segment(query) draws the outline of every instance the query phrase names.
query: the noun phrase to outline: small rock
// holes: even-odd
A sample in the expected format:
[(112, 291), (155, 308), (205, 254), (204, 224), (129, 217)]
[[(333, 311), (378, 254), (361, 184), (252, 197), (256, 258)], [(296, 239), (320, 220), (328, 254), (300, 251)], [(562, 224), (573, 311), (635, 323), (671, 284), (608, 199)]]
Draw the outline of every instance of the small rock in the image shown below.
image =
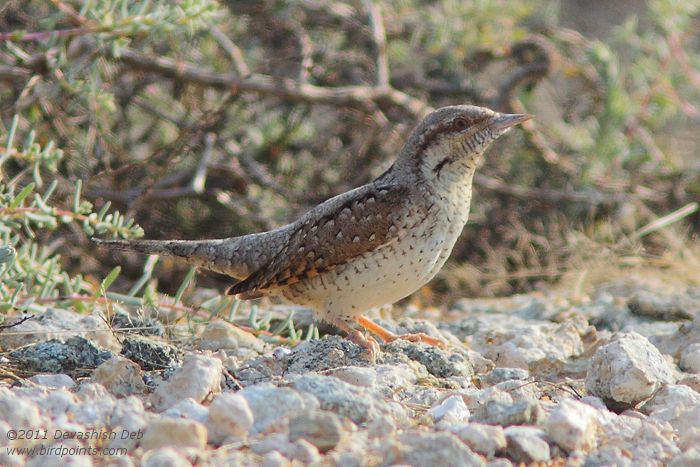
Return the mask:
[(278, 451), (269, 451), (264, 457), (262, 463), (262, 467), (287, 467), (291, 466), (291, 462), (287, 459)]
[(477, 409), (469, 421), (492, 425), (499, 425), (503, 426), (518, 425), (540, 425), (544, 420), (545, 414), (538, 401), (523, 400), (509, 403), (492, 400), (481, 406)]
[(178, 402), (174, 405), (163, 412), (162, 411), (162, 416), (167, 417), (188, 419), (197, 421), (201, 423), (205, 424), (209, 418), (209, 408), (202, 405), (189, 397)]
[(672, 461), (668, 463), (668, 467), (696, 467), (700, 466), (700, 448), (691, 448), (682, 454), (675, 456)]
[(660, 353), (646, 338), (634, 332), (614, 334), (611, 342), (597, 349), (595, 355), (591, 358), (588, 373), (586, 377), (586, 388), (590, 393), (603, 399), (610, 408), (621, 409), (633, 406), (653, 395), (656, 390), (664, 383), (670, 383), (674, 381), (673, 370)]
[[(401, 354), (424, 365), (428, 372), (438, 378), (445, 378), (455, 376), (460, 376), (471, 377), (474, 373), (472, 365), (466, 356), (458, 352), (452, 352), (422, 343), (415, 343), (400, 339), (383, 346), (384, 352), (391, 354)], [(384, 356), (385, 362), (391, 363), (391, 356)]]
[(287, 358), (289, 373), (305, 374), (312, 371), (319, 372), (347, 366), (367, 366), (368, 362), (365, 355), (365, 350), (346, 339), (333, 335), (327, 335), (322, 338), (303, 342), (296, 346)]
[(298, 391), (315, 396), (319, 400), (321, 409), (332, 411), (343, 417), (347, 417), (357, 424), (365, 423), (379, 417), (395, 416), (391, 407), (379, 394), (366, 389), (351, 385), (333, 377), (310, 374), (301, 376), (294, 382), (294, 386)]
[(347, 366), (330, 370), (324, 374), (335, 377), (352, 385), (370, 388), (375, 385), (377, 378), (377, 372), (374, 368), (351, 366)]
[(595, 446), (595, 441), (597, 426), (595, 409), (583, 403), (570, 399), (566, 399), (556, 406), (551, 412), (546, 422), (545, 429), (550, 438), (558, 445), (568, 452), (576, 450), (588, 451)]
[(690, 408), (700, 405), (700, 394), (689, 387), (684, 385), (665, 385), (655, 393), (653, 397), (642, 406), (640, 410), (644, 413), (657, 420), (673, 422), (681, 413)]
[(681, 352), (680, 365), (681, 369), (687, 372), (696, 374), (700, 373), (700, 343), (692, 343)]
[(95, 381), (103, 385), (109, 392), (118, 397), (124, 397), (135, 394), (144, 394), (147, 388), (143, 380), (143, 375), (139, 366), (131, 360), (121, 356), (115, 356), (101, 364), (95, 371), (92, 376)]
[(518, 463), (522, 462), (528, 464), (534, 462), (546, 462), (550, 460), (550, 449), (548, 443), (543, 439), (544, 431), (530, 427), (524, 427), (514, 426), (506, 429), (505, 433), (507, 444), (506, 453), (509, 458)]
[(72, 388), (76, 386), (74, 380), (67, 375), (63, 374), (38, 374), (40, 375), (35, 375), (29, 378), (29, 380), (37, 384), (54, 389), (63, 388)]
[(449, 430), (462, 440), (468, 446), (474, 451), (487, 457), (491, 458), (498, 452), (504, 449), (507, 445), (504, 431), (502, 427), (475, 423), (469, 423), (467, 424), (460, 424), (450, 428)]
[(689, 387), (700, 394), (700, 374), (692, 374), (690, 375), (686, 375), (681, 378), (678, 382), (678, 384), (684, 385)]
[(0, 420), (4, 421), (15, 429), (20, 429), (20, 427), (40, 427), (45, 426), (45, 422), (41, 416), (37, 404), (30, 400), (16, 397), (13, 393), (3, 387), (0, 391)]
[(192, 420), (178, 418), (160, 417), (148, 423), (144, 431), (140, 446), (146, 451), (153, 449), (164, 448), (171, 446), (176, 446), (179, 448), (188, 448), (203, 449), (206, 445), (207, 435), (207, 431), (203, 424)]
[(216, 351), (221, 349), (228, 350), (234, 350), (240, 347), (250, 348), (258, 352), (264, 352), (264, 342), (252, 334), (241, 329), (240, 328), (222, 320), (216, 320), (210, 322), (202, 332), (199, 338), (199, 348), (202, 350), (209, 350)]
[(696, 314), (700, 314), (700, 300), (692, 300), (688, 297), (677, 295), (663, 295), (655, 294), (645, 290), (640, 290), (631, 297), (628, 303), (629, 310), (634, 314), (657, 320), (668, 321), (674, 321), (686, 319), (690, 319)]
[(145, 371), (158, 370), (176, 366), (182, 361), (182, 351), (171, 345), (148, 338), (137, 336), (128, 336), (123, 342), (121, 354), (136, 363)]
[(11, 352), (8, 357), (14, 364), (21, 366), (23, 370), (42, 373), (64, 373), (82, 375), (87, 374), (87, 370), (94, 369), (114, 355), (111, 351), (99, 348), (89, 340), (79, 336), (72, 336), (64, 342), (54, 339), (22, 347)]
[(221, 394), (215, 398), (209, 406), (208, 419), (206, 423), (209, 435), (209, 442), (217, 445), (223, 443), (225, 439), (232, 437), (239, 438), (244, 436), (252, 429), (254, 420), (253, 415), (246, 399), (239, 394), (227, 392)]
[(340, 421), (336, 415), (330, 412), (318, 411), (302, 413), (291, 419), (289, 425), (289, 440), (293, 442), (299, 439), (304, 439), (317, 447), (320, 452), (324, 453), (334, 448), (340, 441), (342, 433)]
[(268, 384), (260, 384), (245, 388), (238, 393), (241, 396), (247, 401), (249, 407), (252, 412), (254, 421), (253, 432), (258, 433), (265, 431), (276, 423), (278, 423), (285, 418), (294, 416), (302, 412), (312, 410), (318, 407), (318, 401), (311, 397), (304, 397), (300, 394), (292, 389), (288, 388), (278, 388)]
[(204, 401), (207, 397), (220, 393), (221, 389), (220, 385), (223, 366), (220, 359), (192, 353), (185, 356), (182, 367), (178, 368), (169, 379), (158, 386), (152, 396), (152, 402), (158, 411), (162, 411), (170, 407), (179, 401), (187, 398), (191, 398), (198, 402)]
[(74, 422), (88, 426), (104, 426), (108, 425), (116, 404), (116, 400), (102, 385), (92, 382), (86, 382), (81, 384), (76, 394), (80, 404), (72, 410), (72, 416)]
[(122, 333), (129, 333), (147, 336), (161, 337), (165, 335), (163, 323), (156, 319), (132, 315), (122, 311), (117, 311), (112, 317), (110, 321), (110, 327), (114, 330), (118, 330)]
[(456, 467), (467, 466), (483, 466), (484, 462), (454, 435), (444, 432), (430, 432), (411, 430), (400, 434), (395, 442), (385, 444), (383, 465), (403, 464), (417, 466), (452, 466)]
[(483, 379), (486, 384), (490, 386), (510, 380), (526, 380), (530, 377), (528, 370), (521, 368), (495, 368), (487, 374)]
[(449, 425), (469, 421), (470, 413), (461, 395), (451, 395), (442, 401), (440, 404), (433, 407), (428, 411), (428, 415), (433, 418), (436, 423), (441, 422)]
[(145, 453), (141, 460), (141, 467), (190, 467), (192, 464), (181, 454), (171, 447), (165, 447), (157, 449), (153, 449)]

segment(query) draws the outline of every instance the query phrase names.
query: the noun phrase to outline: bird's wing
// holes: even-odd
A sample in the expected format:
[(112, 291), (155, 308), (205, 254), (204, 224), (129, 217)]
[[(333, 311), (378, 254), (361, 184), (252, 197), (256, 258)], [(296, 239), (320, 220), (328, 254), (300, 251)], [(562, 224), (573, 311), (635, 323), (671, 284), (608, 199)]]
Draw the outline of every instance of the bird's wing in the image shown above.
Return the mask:
[(339, 197), (331, 199), (308, 213), (299, 221), (288, 242), (273, 258), (244, 280), (228, 289), (228, 294), (242, 294), (248, 298), (262, 295), (261, 291), (295, 283), (332, 270), (336, 267), (362, 255), (392, 243), (398, 239), (399, 232), (407, 220), (410, 211), (420, 210), (421, 206), (412, 206), (407, 202), (410, 192), (408, 188), (384, 186), (377, 186), (371, 184)]

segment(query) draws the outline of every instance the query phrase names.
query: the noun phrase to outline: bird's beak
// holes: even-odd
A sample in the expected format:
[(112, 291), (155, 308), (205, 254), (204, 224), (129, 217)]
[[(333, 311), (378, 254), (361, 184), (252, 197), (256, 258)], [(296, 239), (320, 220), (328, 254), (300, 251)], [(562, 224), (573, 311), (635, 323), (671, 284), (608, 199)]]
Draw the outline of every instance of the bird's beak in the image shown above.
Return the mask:
[(499, 113), (490, 120), (489, 126), (491, 130), (500, 131), (504, 131), (516, 125), (526, 121), (534, 117), (528, 114), (501, 114)]

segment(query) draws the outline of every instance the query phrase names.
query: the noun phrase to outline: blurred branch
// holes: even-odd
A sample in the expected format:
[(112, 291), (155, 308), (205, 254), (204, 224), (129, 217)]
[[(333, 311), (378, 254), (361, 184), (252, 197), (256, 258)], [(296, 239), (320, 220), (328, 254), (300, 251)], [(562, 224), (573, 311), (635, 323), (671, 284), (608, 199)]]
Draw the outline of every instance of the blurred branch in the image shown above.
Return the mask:
[(362, 86), (322, 87), (285, 78), (276, 78), (268, 75), (254, 74), (242, 78), (231, 73), (218, 73), (190, 63), (176, 61), (168, 58), (149, 56), (130, 49), (122, 49), (117, 59), (133, 68), (159, 73), (168, 77), (200, 85), (242, 92), (251, 92), (272, 95), (292, 100), (316, 103), (341, 104), (376, 102), (385, 101), (404, 108), (416, 116), (421, 116), (430, 111), (430, 107), (422, 101), (390, 87)]
[(241, 49), (224, 33), (215, 25), (211, 30), (213, 36), (219, 45), (227, 54), (231, 60), (240, 76), (245, 77), (251, 74), (250, 70), (243, 56)]
[(474, 181), (476, 185), (485, 189), (517, 198), (535, 200), (554, 204), (562, 202), (573, 202), (586, 204), (592, 206), (597, 206), (603, 204), (616, 204), (626, 200), (630, 197), (625, 194), (605, 194), (595, 191), (585, 192), (563, 191), (532, 187), (514, 185), (500, 180), (477, 173), (474, 177)]
[(376, 61), (377, 85), (380, 87), (389, 87), (389, 69), (386, 48), (386, 34), (380, 5), (373, 0), (366, 0), (365, 3), (368, 10), (377, 56)]

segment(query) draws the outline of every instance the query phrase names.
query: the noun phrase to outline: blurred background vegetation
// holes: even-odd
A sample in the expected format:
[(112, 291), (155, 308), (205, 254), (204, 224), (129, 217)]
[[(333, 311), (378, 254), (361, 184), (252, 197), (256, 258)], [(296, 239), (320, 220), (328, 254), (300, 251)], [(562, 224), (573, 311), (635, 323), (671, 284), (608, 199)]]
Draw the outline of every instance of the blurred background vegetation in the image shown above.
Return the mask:
[[(700, 231), (700, 1), (450, 0), (339, 1), (131, 0), (4, 0), (0, 5), (0, 244), (0, 300), (5, 308), (24, 308), (68, 296), (101, 298), (123, 265), (118, 288), (126, 291), (140, 277), (136, 294), (144, 285), (174, 294), (188, 271), (173, 261), (150, 262), (144, 274), (144, 258), (118, 256), (93, 248), (91, 234), (133, 236), (145, 231), (146, 237), (195, 239), (233, 236), (281, 226), (320, 201), (371, 180), (390, 165), (411, 129), (430, 108), (470, 102), (499, 110), (535, 114), (535, 119), (495, 144), (477, 175), (471, 218), (445, 271), (413, 300), (436, 304), (460, 296), (502, 295), (525, 291), (596, 261), (621, 267), (645, 264), (665, 268), (679, 261), (700, 269), (696, 237)], [(231, 280), (204, 272), (199, 283), (222, 290)]]

